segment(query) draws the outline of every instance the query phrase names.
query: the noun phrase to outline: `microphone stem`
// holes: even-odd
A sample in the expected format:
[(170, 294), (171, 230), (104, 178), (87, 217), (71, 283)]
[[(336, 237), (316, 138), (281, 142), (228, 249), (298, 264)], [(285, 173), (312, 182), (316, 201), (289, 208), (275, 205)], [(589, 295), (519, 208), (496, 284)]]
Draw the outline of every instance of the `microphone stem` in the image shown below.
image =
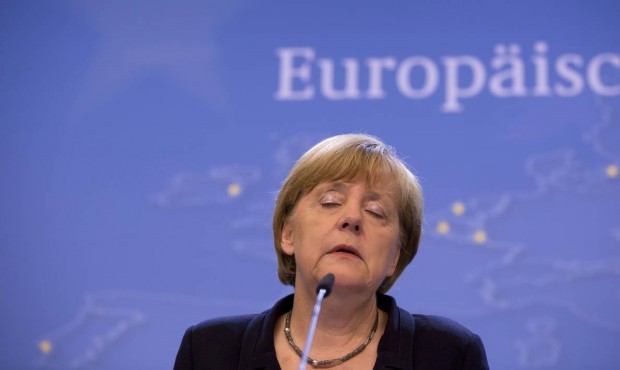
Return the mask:
[(299, 364), (298, 370), (305, 370), (306, 368), (309, 352), (311, 348), (318, 319), (321, 308), (321, 304), (324, 297), (327, 291), (326, 289), (319, 289), (317, 297), (313, 310), (310, 327), (308, 331), (303, 353), (301, 360)]

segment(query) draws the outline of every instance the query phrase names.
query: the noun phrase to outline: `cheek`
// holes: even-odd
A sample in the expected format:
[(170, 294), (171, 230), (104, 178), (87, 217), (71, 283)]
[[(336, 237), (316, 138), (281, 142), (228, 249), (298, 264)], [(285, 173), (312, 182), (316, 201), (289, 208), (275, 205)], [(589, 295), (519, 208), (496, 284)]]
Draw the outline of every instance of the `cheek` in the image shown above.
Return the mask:
[(400, 236), (396, 236), (398, 237), (394, 238), (392, 243), (390, 247), (390, 250), (388, 264), (388, 275), (390, 275), (391, 276), (394, 272), (396, 268), (399, 258), (401, 252), (400, 245)]
[(398, 263), (399, 258), (400, 254), (400, 249), (398, 246), (396, 247), (391, 259), (390, 271), (390, 275), (392, 275), (394, 272)]

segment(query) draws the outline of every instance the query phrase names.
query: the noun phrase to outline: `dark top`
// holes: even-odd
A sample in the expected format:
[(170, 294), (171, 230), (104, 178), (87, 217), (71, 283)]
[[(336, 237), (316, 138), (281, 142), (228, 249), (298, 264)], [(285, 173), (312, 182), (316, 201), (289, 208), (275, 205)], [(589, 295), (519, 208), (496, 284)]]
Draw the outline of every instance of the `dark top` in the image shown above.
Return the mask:
[[(483, 370), (488, 368), (484, 347), (479, 337), (454, 321), (437, 316), (413, 315), (398, 307), (392, 297), (378, 294), (378, 307), (389, 314), (387, 325), (379, 343), (377, 357), (374, 369), (459, 370)], [(279, 370), (274, 344), (274, 330), (277, 318), (292, 309), (293, 295), (289, 295), (276, 303), (271, 309), (259, 314), (229, 317), (208, 320), (191, 327), (185, 332), (176, 359), (174, 370), (207, 370), (262, 369)]]

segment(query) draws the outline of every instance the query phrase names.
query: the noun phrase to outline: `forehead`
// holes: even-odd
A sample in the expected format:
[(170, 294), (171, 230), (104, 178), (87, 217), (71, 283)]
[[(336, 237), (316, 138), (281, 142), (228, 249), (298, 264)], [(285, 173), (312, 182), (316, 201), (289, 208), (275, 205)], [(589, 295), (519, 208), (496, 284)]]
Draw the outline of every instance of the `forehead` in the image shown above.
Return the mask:
[(395, 187), (394, 183), (386, 178), (374, 178), (372, 182), (362, 177), (360, 177), (350, 180), (345, 179), (332, 181), (325, 181), (320, 183), (307, 193), (320, 192), (328, 190), (332, 190), (344, 192), (348, 192), (353, 188), (363, 187), (362, 192), (379, 197), (388, 197), (394, 200), (395, 192)]

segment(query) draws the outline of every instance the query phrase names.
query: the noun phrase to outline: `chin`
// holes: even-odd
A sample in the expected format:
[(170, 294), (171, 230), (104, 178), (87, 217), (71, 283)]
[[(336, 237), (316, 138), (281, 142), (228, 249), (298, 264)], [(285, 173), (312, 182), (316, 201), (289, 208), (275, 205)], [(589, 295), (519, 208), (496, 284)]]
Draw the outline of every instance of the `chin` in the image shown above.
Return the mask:
[(358, 292), (372, 289), (367, 271), (364, 267), (357, 264), (354, 264), (338, 262), (339, 263), (327, 263), (322, 265), (321, 268), (315, 276), (316, 279), (319, 280), (328, 273), (333, 273), (335, 277), (334, 289), (338, 291), (343, 291)]
[(343, 272), (339, 273), (337, 272), (333, 272), (335, 276), (334, 290), (343, 292), (347, 291), (352, 292), (357, 292), (364, 291), (369, 289), (368, 285), (364, 283), (364, 279), (358, 274), (354, 274)]

